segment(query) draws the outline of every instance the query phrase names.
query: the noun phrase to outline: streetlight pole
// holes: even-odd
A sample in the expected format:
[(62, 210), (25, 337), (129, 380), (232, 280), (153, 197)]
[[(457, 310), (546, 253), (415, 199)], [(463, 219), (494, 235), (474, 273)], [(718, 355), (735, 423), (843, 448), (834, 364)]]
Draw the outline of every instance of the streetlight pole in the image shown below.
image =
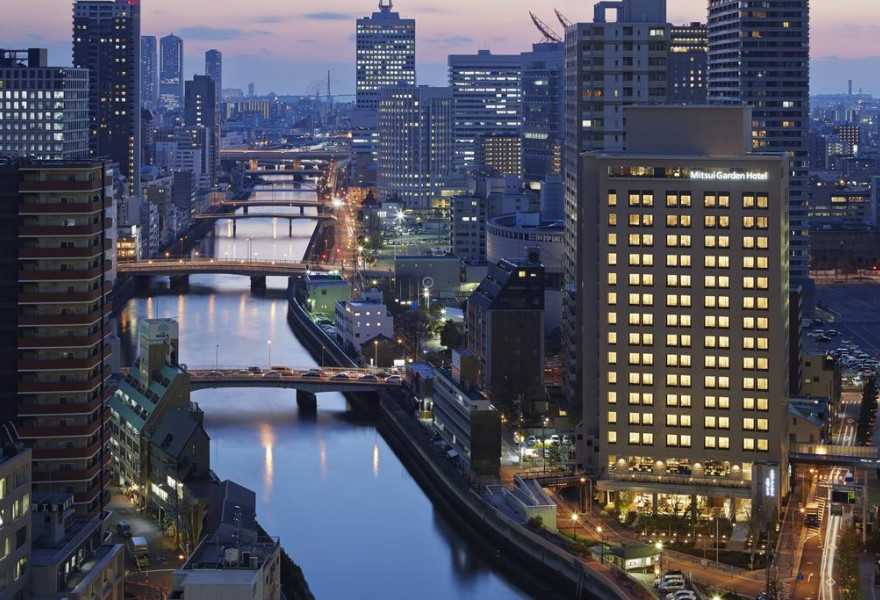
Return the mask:
[(572, 529), (573, 536), (576, 542), (577, 539), (576, 532), (577, 523), (578, 519), (578, 514), (576, 513), (572, 513), (571, 517)]
[[(582, 511), (586, 510), (586, 501), (584, 496), (585, 494), (585, 488), (586, 478), (581, 476), (580, 481), (580, 507)], [(590, 516), (592, 516), (590, 510)]]
[(548, 418), (544, 417), (542, 420), (542, 437), (541, 441), (542, 451), (542, 470), (545, 475), (546, 473), (546, 450), (547, 452), (545, 441), (546, 436), (545, 433), (546, 427), (548, 423)]
[(716, 562), (720, 567), (719, 552), (719, 530), (720, 516), (716, 514)]
[(324, 354), (326, 347), (322, 345), (321, 365), (322, 369), (324, 365)]
[(215, 350), (215, 369), (219, 371), (219, 351), (220, 345), (216, 343)]
[(597, 531), (600, 537), (600, 564), (604, 565), (604, 538), (603, 529), (600, 525), (598, 528), (597, 526)]
[(270, 369), (272, 363), (271, 356), (272, 342), (271, 340), (267, 340), (268, 352), (269, 363)]
[(378, 347), (379, 343), (378, 340), (374, 340), (374, 365), (377, 369), (379, 367), (378, 362)]

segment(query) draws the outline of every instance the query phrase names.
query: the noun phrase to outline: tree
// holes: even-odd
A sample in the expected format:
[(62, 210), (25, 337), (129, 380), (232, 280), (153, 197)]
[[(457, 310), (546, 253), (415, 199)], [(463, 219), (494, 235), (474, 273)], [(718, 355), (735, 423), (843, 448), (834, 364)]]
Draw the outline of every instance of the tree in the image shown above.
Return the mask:
[(451, 320), (447, 320), (443, 325), (440, 332), (440, 341), (443, 346), (449, 349), (461, 348), (465, 342), (464, 329), (462, 325)]
[(426, 311), (421, 309), (416, 309), (401, 313), (395, 319), (394, 327), (396, 336), (402, 340), (408, 352), (409, 356), (415, 360), (419, 360), (424, 346), (431, 336), (430, 328), (431, 326), (431, 321)]
[(855, 600), (864, 598), (860, 585), (859, 560), (859, 544), (858, 537), (854, 529), (850, 526), (845, 529), (842, 535), (837, 554), (839, 562), (839, 583), (842, 599), (847, 600)]
[(561, 470), (565, 465), (566, 462), (559, 443), (553, 443), (549, 449), (547, 456), (547, 465), (552, 470)]
[(869, 443), (872, 437), (873, 428), (877, 413), (878, 407), (878, 390), (875, 379), (872, 377), (865, 382), (862, 397), (856, 435), (856, 444), (863, 445)]

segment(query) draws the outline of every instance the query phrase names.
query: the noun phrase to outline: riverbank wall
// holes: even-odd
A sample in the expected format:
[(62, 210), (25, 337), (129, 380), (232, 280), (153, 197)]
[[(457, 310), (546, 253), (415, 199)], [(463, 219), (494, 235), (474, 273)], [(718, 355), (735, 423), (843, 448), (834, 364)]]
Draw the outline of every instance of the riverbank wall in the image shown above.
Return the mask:
[[(420, 484), (436, 507), (472, 529), (484, 545), (496, 550), (501, 557), (510, 557), (521, 567), (528, 567), (529, 588), (545, 580), (553, 589), (543, 590), (542, 597), (550, 597), (554, 590), (562, 591), (568, 599), (626, 599), (632, 596), (610, 581), (600, 579), (576, 558), (532, 531), (513, 521), (479, 496), (460, 476), (453, 466), (432, 453), (431, 439), (407, 409), (407, 400), (398, 394), (384, 392), (379, 394), (379, 431), (411, 474)], [(341, 367), (357, 365), (334, 343), (326, 344), (329, 340), (297, 301), (297, 286), (295, 282), (290, 286), (288, 320), (298, 338), (314, 357), (322, 356), (328, 365), (330, 361)]]

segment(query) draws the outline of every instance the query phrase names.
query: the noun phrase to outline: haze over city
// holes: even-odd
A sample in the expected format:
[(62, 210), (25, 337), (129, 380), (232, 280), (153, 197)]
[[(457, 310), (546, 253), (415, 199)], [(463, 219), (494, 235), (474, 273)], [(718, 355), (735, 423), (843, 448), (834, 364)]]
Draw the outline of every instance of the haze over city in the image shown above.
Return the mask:
[[(142, 0), (142, 33), (160, 36), (173, 32), (185, 39), (186, 76), (199, 71), (203, 51), (217, 47), (224, 52), (226, 84), (243, 89), (252, 81), (262, 93), (311, 93), (326, 89), (326, 71), (330, 69), (333, 94), (351, 94), (354, 90), (354, 20), (375, 11), (375, 0), (334, 0), (311, 3), (300, 0), (258, 0), (251, 2), (200, 0)], [(591, 19), (591, 2), (568, 0), (446, 0), (398, 0), (393, 8), (417, 20), (419, 83), (441, 86), (446, 80), (446, 54), (465, 53), (488, 47), (493, 53), (521, 52), (540, 39), (528, 16), (531, 9), (559, 33), (563, 31), (552, 11), (555, 7), (573, 22)], [(854, 87), (880, 94), (880, 55), (876, 41), (880, 36), (880, 13), (874, 0), (853, 0), (843, 3), (826, 0), (811, 1), (811, 93), (835, 93), (845, 90), (848, 78), (854, 79)], [(10, 47), (48, 46), (55, 65), (70, 63), (69, 23), (70, 14), (65, 0), (34, 0), (7, 4), (0, 22), (0, 38)], [(669, 22), (677, 24), (705, 20), (706, 0), (670, 0), (668, 8)]]

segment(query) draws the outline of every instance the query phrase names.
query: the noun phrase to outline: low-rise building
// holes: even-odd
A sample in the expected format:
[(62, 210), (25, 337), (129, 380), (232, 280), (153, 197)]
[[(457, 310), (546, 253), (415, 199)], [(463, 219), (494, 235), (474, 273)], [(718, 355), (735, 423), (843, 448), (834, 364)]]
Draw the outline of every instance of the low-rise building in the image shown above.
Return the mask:
[(452, 448), (449, 456), (458, 458), (460, 467), (472, 481), (483, 483), (496, 483), (500, 476), (501, 430), (500, 414), (476, 386), (477, 376), (477, 359), (469, 350), (452, 350), (452, 370), (435, 369), (433, 381), (433, 413), (434, 423), (441, 435)]
[(384, 304), (365, 300), (337, 301), (335, 314), (337, 339), (345, 351), (354, 351), (360, 358), (365, 343), (381, 335), (388, 339), (392, 338), (394, 334), (394, 321)]
[(320, 315), (331, 318), (335, 318), (336, 303), (340, 301), (348, 301), (351, 297), (351, 284), (339, 275), (309, 272), (304, 277), (306, 301), (305, 307), (313, 316)]
[(173, 573), (170, 600), (258, 600), (277, 600), (281, 599), (280, 568), (281, 548), (278, 538), (253, 538), (243, 534), (240, 539), (211, 535), (205, 538), (190, 556), (184, 565)]
[(76, 520), (72, 496), (68, 494), (41, 493), (33, 495), (31, 524), (33, 533), (33, 545), (31, 553), (31, 598), (43, 600), (63, 598), (73, 600), (121, 600), (124, 596), (125, 551), (122, 545), (103, 545), (102, 540), (102, 517), (96, 517), (86, 520)]
[(24, 446), (14, 433), (15, 429), (11, 424), (0, 428), (0, 441), (2, 445), (0, 456), (0, 512), (3, 517), (0, 529), (0, 549), (4, 550), (5, 559), (0, 562), (0, 580), (4, 584), (0, 591), (0, 600), (10, 600), (30, 597), (28, 571), (31, 560), (31, 531), (29, 522), (31, 511), (31, 479), (32, 451)]
[(144, 319), (139, 324), (139, 355), (134, 365), (127, 373), (109, 402), (111, 414), (113, 464), (120, 484), (135, 493), (139, 506), (146, 506), (148, 501), (149, 455), (148, 436), (162, 421), (167, 411), (173, 407), (189, 407), (191, 387), (189, 374), (180, 367), (178, 360), (178, 323), (172, 319)]

